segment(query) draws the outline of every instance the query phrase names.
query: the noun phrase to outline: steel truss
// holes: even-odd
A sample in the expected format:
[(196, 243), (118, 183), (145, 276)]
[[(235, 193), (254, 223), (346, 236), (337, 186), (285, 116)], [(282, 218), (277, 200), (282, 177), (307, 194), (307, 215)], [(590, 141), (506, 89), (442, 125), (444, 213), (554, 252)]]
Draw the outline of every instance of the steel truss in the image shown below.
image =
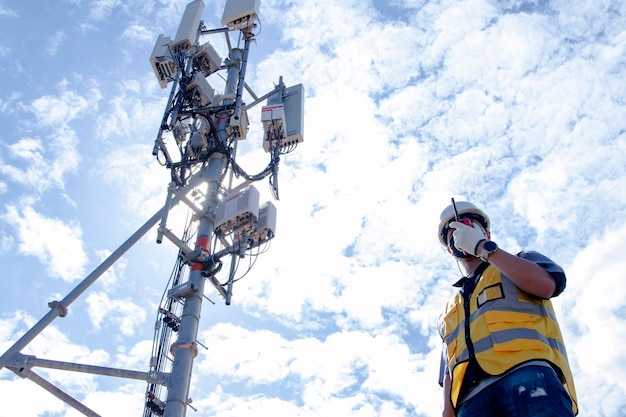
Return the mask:
[[(97, 417), (97, 413), (35, 372), (36, 367), (147, 381), (145, 416), (185, 417), (190, 402), (189, 393), (193, 362), (198, 353), (197, 336), (206, 280), (213, 285), (229, 305), (232, 294), (232, 273), (224, 283), (215, 276), (221, 269), (222, 256), (242, 257), (261, 242), (250, 243), (245, 232), (232, 238), (230, 243), (221, 236), (216, 236), (215, 221), (216, 211), (225, 192), (237, 192), (252, 183), (269, 177), (274, 198), (278, 197), (277, 174), (280, 155), (292, 150), (280, 146), (280, 139), (271, 145), (268, 168), (255, 175), (248, 175), (236, 162), (237, 141), (241, 139), (245, 112), (270, 97), (283, 94), (285, 89), (282, 78), (272, 91), (259, 98), (244, 81), (249, 49), (254, 36), (254, 16), (248, 16), (236, 21), (234, 27), (207, 30), (200, 20), (195, 43), (186, 47), (169, 48), (171, 66), (176, 68), (175, 76), (162, 81), (173, 85), (155, 143), (153, 154), (172, 173), (165, 204), (133, 234), (62, 299), (49, 302), (50, 311), (0, 356), (0, 369), (7, 368), (19, 376), (31, 380), (86, 416)], [(71, 304), (75, 301), (149, 231), (157, 227), (157, 244), (165, 237), (179, 249), (178, 268), (189, 268), (187, 281), (174, 280), (166, 301), (158, 310), (163, 326), (156, 338), (149, 371), (137, 371), (43, 359), (20, 352), (58, 317), (65, 317)], [(208, 70), (206, 62), (198, 58), (204, 47), (198, 42), (202, 36), (224, 34), (230, 55), (219, 68)], [(195, 247), (187, 245), (188, 236), (181, 239), (166, 227), (169, 212), (181, 202), (193, 212)], [(205, 75), (214, 70), (226, 70), (224, 94), (208, 103), (206, 93), (190, 87), (200, 72)], [(191, 191), (201, 186), (206, 188), (205, 198), (199, 205), (188, 197)], [(174, 157), (164, 138), (167, 133), (174, 133), (179, 155)], [(229, 35), (233, 31), (238, 31), (244, 48), (232, 47)], [(212, 243), (217, 239), (221, 242), (222, 250), (211, 253)], [(246, 106), (242, 99), (245, 90), (255, 101)], [(222, 186), (229, 171), (231, 175), (229, 187)], [(167, 387), (167, 398), (161, 398), (160, 387)], [(233, 176), (244, 180), (232, 187)], [(198, 0), (188, 4), (198, 7)], [(170, 344), (174, 332), (177, 338)], [(180, 311), (173, 312), (175, 305)]]

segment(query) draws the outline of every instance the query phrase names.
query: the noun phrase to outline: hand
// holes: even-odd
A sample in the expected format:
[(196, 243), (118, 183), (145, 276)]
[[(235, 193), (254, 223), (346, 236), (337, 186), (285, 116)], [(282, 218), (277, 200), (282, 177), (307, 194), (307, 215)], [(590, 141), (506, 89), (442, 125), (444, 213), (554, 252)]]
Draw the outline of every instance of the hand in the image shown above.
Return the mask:
[(477, 257), (476, 251), (478, 244), (482, 241), (488, 239), (482, 229), (468, 226), (463, 223), (455, 221), (455, 222), (450, 223), (450, 227), (455, 229), (453, 233), (454, 245), (457, 249)]

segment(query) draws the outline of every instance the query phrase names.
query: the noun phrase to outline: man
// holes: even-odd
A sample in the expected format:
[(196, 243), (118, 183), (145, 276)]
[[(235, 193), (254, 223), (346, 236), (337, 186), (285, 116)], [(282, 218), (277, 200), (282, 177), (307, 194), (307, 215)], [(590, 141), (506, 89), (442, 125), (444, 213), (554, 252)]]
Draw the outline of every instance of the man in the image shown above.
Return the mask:
[(538, 252), (524, 252), (514, 255), (498, 247), (490, 238), (490, 219), (482, 210), (468, 202), (453, 201), (440, 215), (439, 239), (467, 275), (453, 285), (460, 289), (448, 303), (440, 319), (439, 329), (443, 342), (442, 369), (439, 383), (444, 387), (444, 400), (443, 417), (540, 417), (563, 417), (576, 415), (578, 411), (574, 384), (561, 334), (550, 299), (560, 294), (565, 289), (566, 279), (563, 269)]

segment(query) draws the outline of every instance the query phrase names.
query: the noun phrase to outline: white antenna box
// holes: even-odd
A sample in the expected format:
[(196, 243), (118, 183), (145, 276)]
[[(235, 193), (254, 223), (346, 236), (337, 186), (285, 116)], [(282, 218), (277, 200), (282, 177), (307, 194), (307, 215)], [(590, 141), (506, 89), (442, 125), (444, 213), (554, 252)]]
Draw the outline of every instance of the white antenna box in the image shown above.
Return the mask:
[(234, 115), (230, 117), (228, 125), (226, 126), (226, 130), (227, 134), (232, 135), (235, 140), (245, 140), (247, 136), (249, 121), (246, 106), (245, 108), (245, 103), (242, 103), (242, 107), (241, 116), (237, 120)]
[(158, 38), (150, 57), (150, 62), (161, 88), (166, 88), (168, 83), (173, 80), (177, 70), (177, 67), (171, 53), (171, 38), (162, 34)]
[[(286, 88), (281, 92), (278, 92), (270, 97), (267, 101), (267, 107), (282, 105), (284, 114), (283, 121), (284, 119), (285, 139), (280, 143), (280, 146), (287, 147), (303, 142), (304, 106), (304, 88), (302, 83), (294, 86)], [(264, 143), (264, 148), (267, 152), (270, 147), (269, 144)], [(270, 119), (274, 120), (274, 110)], [(265, 106), (262, 111), (267, 111)], [(269, 117), (261, 114), (267, 118)]]
[(251, 233), (249, 238), (252, 242), (252, 247), (256, 246), (274, 237), (276, 228), (277, 213), (277, 209), (275, 205), (268, 201), (259, 208), (259, 215), (255, 230)]
[(222, 59), (212, 45), (208, 41), (207, 43), (202, 44), (195, 53), (193, 57), (194, 64), (203, 72), (206, 77), (217, 71), (221, 68)]
[(260, 193), (254, 186), (248, 186), (242, 190), (233, 194), (228, 195), (218, 206), (215, 221), (215, 229), (219, 231), (224, 235), (234, 232), (252, 231), (256, 226), (259, 215), (259, 207)]
[(210, 85), (204, 76), (202, 72), (198, 72), (194, 74), (191, 82), (187, 85), (187, 90), (190, 91), (195, 89), (200, 99), (200, 106), (206, 106), (211, 103), (214, 95), (214, 89)]
[(175, 50), (186, 50), (191, 48), (195, 44), (203, 11), (205, 6), (202, 0), (195, 0), (187, 5), (180, 24), (175, 38), (172, 47)]
[(228, 26), (228, 28), (232, 30), (237, 29), (245, 29), (248, 27), (253, 25), (258, 16), (260, 4), (260, 0), (227, 0), (222, 19), (221, 21), (222, 25)]

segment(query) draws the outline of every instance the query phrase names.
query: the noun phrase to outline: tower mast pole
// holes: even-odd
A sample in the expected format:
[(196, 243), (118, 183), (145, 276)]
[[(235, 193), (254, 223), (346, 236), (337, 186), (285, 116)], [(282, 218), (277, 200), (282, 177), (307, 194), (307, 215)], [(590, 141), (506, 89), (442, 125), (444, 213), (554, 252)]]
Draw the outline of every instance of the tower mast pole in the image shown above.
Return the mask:
[[(173, 356), (173, 364), (167, 385), (168, 391), (163, 417), (184, 417), (189, 399), (189, 391), (192, 375), (193, 361), (198, 354), (197, 337), (202, 306), (205, 279), (202, 273), (203, 262), (195, 262), (191, 267), (189, 282), (198, 290), (185, 297), (177, 340), (171, 345), (170, 350)], [(201, 249), (208, 254), (210, 250), (215, 228), (215, 215), (219, 201), (219, 192), (227, 163), (227, 156), (217, 152), (210, 156), (207, 166), (203, 167), (201, 173), (205, 178), (208, 184), (207, 197), (202, 210), (204, 214), (199, 220), (195, 249)], [(241, 101), (239, 84), (243, 82), (242, 78), (245, 73), (245, 59), (250, 43), (246, 38), (244, 52), (239, 49), (232, 49), (232, 57), (226, 60), (228, 72), (225, 90), (225, 97), (234, 97)], [(219, 118), (216, 140), (220, 143), (226, 143), (228, 138), (226, 128), (230, 111), (226, 111)], [(233, 100), (229, 99), (223, 104), (232, 104)]]

